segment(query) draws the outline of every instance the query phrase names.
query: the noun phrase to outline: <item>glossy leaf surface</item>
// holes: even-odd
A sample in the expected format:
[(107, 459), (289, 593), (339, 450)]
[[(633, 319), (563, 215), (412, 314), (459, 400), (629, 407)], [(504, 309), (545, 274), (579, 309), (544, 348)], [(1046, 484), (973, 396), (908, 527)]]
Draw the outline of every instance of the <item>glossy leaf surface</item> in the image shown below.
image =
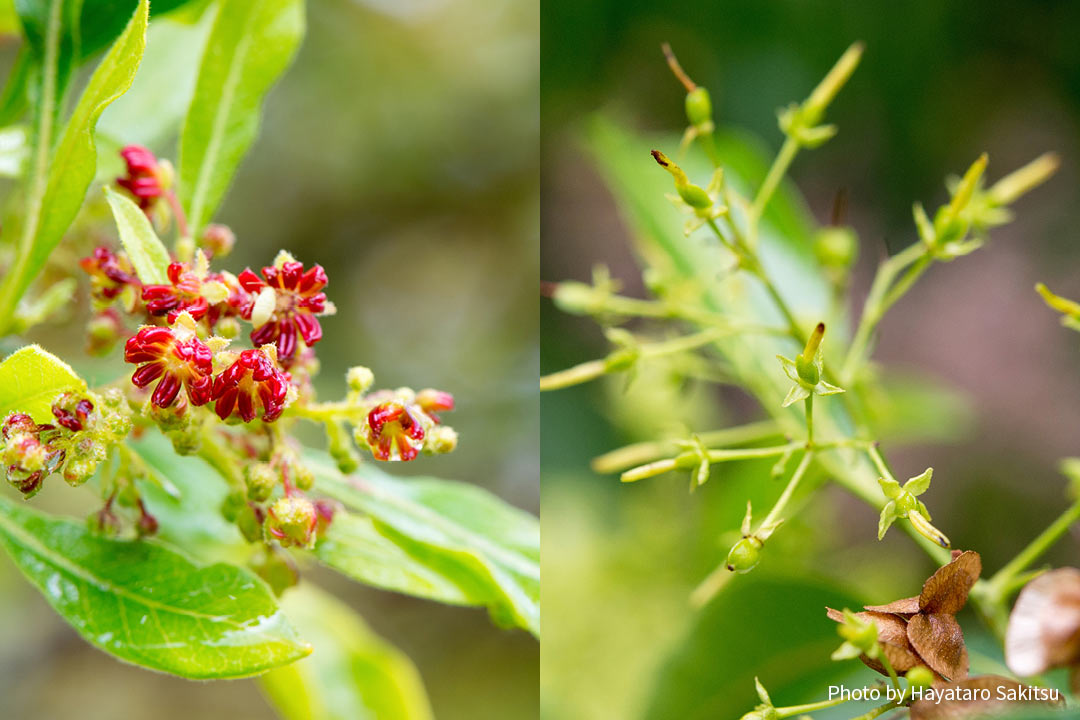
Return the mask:
[(77, 392), (86, 390), (86, 383), (77, 376), (71, 367), (58, 358), (35, 344), (18, 349), (0, 364), (0, 420), (14, 412), (28, 413), (38, 422), (49, 422), (53, 420), (51, 405), (62, 392)]
[(269, 89), (289, 64), (304, 32), (304, 6), (302, 0), (249, 0), (221, 4), (203, 55), (193, 97), (182, 129), (179, 157), (179, 177), (182, 203), (187, 212), (190, 226), (195, 233), (210, 220), (222, 200), (236, 170), (257, 135), (262, 104)]
[(160, 543), (111, 540), (91, 534), (82, 523), (51, 517), (5, 499), (0, 499), (0, 542), (23, 573), (41, 591), (51, 606), (88, 642), (123, 661), (189, 678), (220, 678), (249, 676), (303, 657), (311, 651), (287, 621), (268, 588), (248, 570), (222, 563), (202, 567)]
[(370, 464), (362, 465), (357, 474), (346, 477), (323, 455), (320, 460), (311, 459), (317, 474), (317, 488), (353, 509), (366, 513), (372, 520), (376, 529), (414, 558), (459, 588), (464, 602), (487, 606), (497, 624), (521, 626), (539, 637), (540, 613), (539, 523), (531, 515), (508, 505), (484, 490), (470, 484), (426, 478), (403, 480), (385, 474)]

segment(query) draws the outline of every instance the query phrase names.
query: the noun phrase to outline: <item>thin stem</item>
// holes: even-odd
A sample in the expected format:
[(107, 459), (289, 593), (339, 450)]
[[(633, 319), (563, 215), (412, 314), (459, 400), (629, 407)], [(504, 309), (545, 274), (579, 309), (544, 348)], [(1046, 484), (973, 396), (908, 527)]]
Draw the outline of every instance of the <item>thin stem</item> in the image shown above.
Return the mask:
[[(590, 361), (541, 377), (539, 383), (539, 390), (544, 391), (560, 389), (590, 381), (610, 372), (624, 371), (626, 367), (612, 366), (613, 355), (609, 355), (606, 359)], [(640, 345), (637, 349), (639, 359), (647, 359), (689, 351), (709, 344), (732, 331), (725, 328), (710, 328), (700, 332), (659, 342)]]
[[(595, 472), (603, 474), (616, 472), (666, 456), (678, 448), (674, 441), (650, 441), (625, 446), (596, 457), (592, 462), (592, 468)], [(695, 434), (699, 441), (707, 447), (717, 447), (732, 446), (764, 440), (781, 434), (779, 424), (772, 420), (765, 420), (744, 425)]]
[(789, 135), (785, 140), (766, 176), (758, 192), (750, 209), (751, 225), (755, 226), (762, 215), (766, 206), (792, 163), (800, 147), (798, 141)]
[(914, 263), (926, 256), (926, 247), (920, 242), (916, 242), (899, 253), (889, 258), (879, 265), (863, 308), (857, 328), (840, 373), (841, 385), (848, 385), (869, 357), (869, 345), (875, 329), (887, 310), (906, 292), (927, 266), (920, 261), (918, 272), (908, 274), (897, 286), (899, 292), (895, 291), (893, 284), (899, 274)]
[(191, 238), (190, 231), (185, 214), (180, 203), (175, 193), (171, 190), (167, 190), (164, 194), (169, 205), (174, 215), (177, 225), (177, 229), (180, 239)]
[(550, 391), (569, 387), (591, 381), (606, 373), (606, 363), (602, 360), (593, 360), (543, 376), (539, 380), (539, 391)]
[(992, 594), (998, 595), (995, 600), (1002, 603), (1006, 598), (1006, 591), (1013, 586), (1012, 580), (1027, 568), (1063, 536), (1073, 524), (1080, 520), (1080, 500), (1074, 503), (1008, 563), (1004, 566), (988, 581)]
[(812, 392), (805, 400), (805, 407), (807, 431), (807, 446), (813, 446), (813, 405), (814, 395)]
[(851, 697), (842, 695), (838, 698), (800, 705), (775, 708), (778, 718), (788, 718), (837, 706), (851, 701)]
[(814, 456), (814, 450), (808, 450), (804, 455), (780, 497), (760, 526), (765, 527), (771, 525), (780, 518), (799, 484), (809, 467)]
[(872, 443), (867, 448), (867, 453), (873, 463), (882, 477), (886, 479), (896, 481), (896, 479), (883, 458), (878, 447), (877, 443)]
[(46, 27), (45, 52), (41, 71), (42, 83), (32, 163), (28, 174), (29, 179), (24, 210), (24, 225), (16, 246), (16, 257), (13, 266), (7, 269), (6, 276), (0, 286), (0, 335), (5, 334), (15, 319), (15, 312), (18, 302), (33, 278), (28, 276), (32, 249), (40, 226), (42, 206), (47, 189), (50, 157), (52, 146), (56, 108), (56, 87), (61, 25), (61, 9), (63, 3), (55, 2), (50, 4)]
[(239, 466), (235, 458), (229, 451), (215, 432), (207, 427), (202, 432), (202, 441), (198, 452), (199, 456), (209, 464), (234, 488), (244, 488), (244, 482)]
[[(677, 456), (654, 461), (626, 471), (621, 475), (621, 482), (634, 482), (678, 469), (689, 469), (696, 466), (700, 461), (700, 456), (695, 451), (687, 451)], [(763, 448), (720, 449), (705, 451), (709, 463), (776, 457), (797, 448), (802, 444), (793, 443)]]
[(889, 660), (886, 653), (882, 652), (879, 655), (879, 659), (886, 670), (893, 685), (902, 698), (903, 690), (900, 685), (898, 677), (896, 672)]
[(892, 701), (881, 706), (875, 708), (851, 720), (872, 720), (892, 710), (903, 706), (898, 701)]
[(588, 308), (590, 314), (608, 313), (625, 317), (637, 317), (655, 319), (678, 319), (710, 327), (721, 327), (734, 332), (752, 332), (776, 335), (788, 335), (787, 329), (759, 324), (734, 322), (722, 314), (701, 310), (692, 306), (671, 304), (667, 302), (641, 299), (611, 294), (600, 298)]

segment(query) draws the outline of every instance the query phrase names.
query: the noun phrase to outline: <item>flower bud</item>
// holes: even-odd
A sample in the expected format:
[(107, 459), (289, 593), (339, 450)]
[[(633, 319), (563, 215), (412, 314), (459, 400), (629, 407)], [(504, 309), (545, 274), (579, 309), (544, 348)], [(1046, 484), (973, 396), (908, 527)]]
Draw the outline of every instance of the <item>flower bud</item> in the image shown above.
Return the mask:
[(110, 308), (96, 314), (88, 321), (86, 329), (87, 333), (87, 351), (90, 355), (100, 356), (108, 354), (123, 335), (125, 330), (122, 320), (116, 310)]
[(242, 328), (241, 324), (234, 318), (230, 317), (226, 317), (219, 320), (215, 327), (214, 332), (219, 336), (228, 340), (234, 339), (240, 335)]
[(334, 421), (326, 423), (326, 428), (328, 444), (328, 450), (341, 472), (347, 474), (356, 470), (359, 465), (359, 457), (343, 423)]
[(297, 488), (301, 490), (308, 490), (312, 488), (315, 480), (315, 476), (312, 470), (303, 464), (295, 463), (292, 466), (294, 482)]
[(710, 95), (705, 88), (699, 86), (687, 93), (685, 100), (685, 108), (687, 119), (691, 125), (697, 127), (711, 124), (713, 112)]
[(235, 245), (236, 240), (235, 235), (228, 226), (220, 224), (211, 224), (206, 226), (199, 239), (199, 246), (215, 257), (223, 257), (229, 254)]
[(908, 671), (905, 676), (908, 682), (909, 688), (927, 688), (932, 686), (935, 680), (934, 674), (926, 665), (918, 665)]
[(347, 371), (346, 378), (349, 389), (354, 392), (363, 393), (367, 391), (372, 385), (374, 381), (374, 375), (371, 369), (364, 366), (354, 366)]
[(858, 243), (855, 234), (849, 227), (828, 226), (818, 232), (814, 244), (814, 251), (818, 261), (823, 267), (836, 270), (846, 270), (854, 264), (858, 253)]
[(73, 432), (78, 432), (85, 429), (91, 413), (94, 409), (93, 402), (74, 393), (64, 393), (51, 405), (51, 411), (59, 425)]
[(315, 506), (309, 499), (295, 495), (281, 498), (270, 506), (265, 523), (265, 528), (268, 538), (276, 539), (284, 547), (294, 546), (309, 549), (313, 547), (316, 537), (315, 533), (318, 517)]
[(750, 572), (760, 561), (760, 549), (763, 543), (752, 535), (741, 539), (730, 550), (726, 560), (726, 566), (730, 571), (742, 574)]
[(256, 463), (246, 467), (244, 471), (244, 478), (247, 489), (247, 496), (251, 501), (262, 502), (269, 498), (278, 484), (280, 478), (278, 473), (267, 463)]
[(701, 210), (710, 208), (713, 204), (713, 200), (704, 189), (690, 182), (685, 172), (663, 153), (654, 149), (651, 153), (658, 164), (673, 176), (676, 190), (679, 195), (690, 207)]
[(451, 452), (456, 449), (458, 441), (458, 436), (455, 430), (451, 427), (439, 425), (432, 428), (429, 432), (425, 440), (425, 450), (430, 453), (437, 454), (443, 454)]

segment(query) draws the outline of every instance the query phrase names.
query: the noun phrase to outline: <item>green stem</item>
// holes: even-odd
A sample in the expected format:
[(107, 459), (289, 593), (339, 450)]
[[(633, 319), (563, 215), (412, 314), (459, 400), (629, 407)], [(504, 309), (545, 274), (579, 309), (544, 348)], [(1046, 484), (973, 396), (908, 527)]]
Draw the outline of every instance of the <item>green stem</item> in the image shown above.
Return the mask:
[[(604, 359), (590, 361), (541, 377), (539, 383), (539, 390), (546, 391), (561, 389), (590, 381), (610, 372), (618, 372), (627, 369), (623, 367), (612, 367), (611, 362), (614, 358), (614, 354)], [(727, 328), (709, 328), (700, 332), (659, 342), (641, 345), (637, 348), (640, 359), (647, 359), (670, 355), (697, 349), (713, 342), (721, 337), (734, 331)]]
[[(677, 450), (677, 445), (671, 441), (650, 441), (625, 446), (596, 457), (592, 462), (592, 469), (596, 472), (602, 474), (617, 472), (661, 458)], [(732, 446), (764, 440), (781, 435), (779, 424), (772, 420), (765, 420), (744, 425), (696, 434), (699, 441), (707, 447), (717, 447)]]
[(764, 210), (793, 161), (800, 147), (798, 141), (789, 135), (785, 140), (766, 176), (758, 192), (750, 209), (751, 226), (756, 227), (758, 221), (761, 217)]
[(814, 456), (814, 450), (808, 450), (804, 455), (780, 497), (764, 520), (761, 522), (760, 527), (765, 527), (773, 523), (780, 518), (791, 498), (809, 467)]
[(805, 407), (807, 431), (807, 443), (808, 447), (812, 447), (814, 442), (813, 433), (813, 405), (814, 395), (812, 392), (805, 400)]
[(881, 706), (875, 708), (851, 720), (872, 720), (896, 708), (902, 707), (902, 705), (896, 701), (892, 701)]
[(880, 661), (886, 670), (894, 687), (902, 698), (903, 693), (903, 689), (902, 689), (896, 672), (888, 658), (886, 653), (881, 652), (879, 658)]
[(240, 489), (244, 488), (243, 476), (236, 458), (227, 448), (218, 436), (212, 429), (204, 428), (202, 432), (202, 440), (198, 455), (209, 464), (235, 489)]
[(41, 69), (42, 83), (33, 158), (30, 168), (22, 231), (16, 246), (16, 258), (13, 266), (8, 269), (0, 288), (0, 336), (4, 335), (15, 319), (15, 310), (19, 300), (32, 279), (27, 277), (31, 253), (40, 223), (42, 206), (47, 187), (49, 161), (52, 145), (53, 125), (56, 112), (56, 86), (58, 70), (62, 2), (57, 0), (50, 3), (46, 31), (44, 61)]
[(988, 582), (992, 596), (1000, 603), (1006, 600), (1009, 589), (1015, 587), (1013, 581), (1016, 576), (1024, 571), (1063, 536), (1073, 524), (1080, 520), (1080, 500), (1074, 503), (1008, 563), (990, 578)]
[(800, 705), (775, 708), (777, 718), (788, 718), (837, 706), (850, 701), (850, 696), (846, 697), (842, 696), (838, 698)]
[(925, 269), (926, 265), (920, 262), (918, 272), (910, 273), (897, 285), (899, 292), (890, 292), (898, 275), (914, 263), (926, 256), (926, 247), (920, 242), (916, 242), (904, 250), (886, 260), (879, 266), (861, 313), (860, 320), (839, 376), (841, 385), (848, 385), (869, 357), (869, 345), (875, 329), (887, 310), (906, 292)]

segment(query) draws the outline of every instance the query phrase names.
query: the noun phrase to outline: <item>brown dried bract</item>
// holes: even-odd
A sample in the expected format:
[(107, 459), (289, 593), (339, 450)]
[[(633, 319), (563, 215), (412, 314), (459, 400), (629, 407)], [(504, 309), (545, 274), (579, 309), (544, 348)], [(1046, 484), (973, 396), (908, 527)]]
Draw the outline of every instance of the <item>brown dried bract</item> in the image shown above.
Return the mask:
[(1021, 676), (1030, 676), (1057, 667), (1072, 666), (1071, 680), (1074, 691), (1080, 686), (1080, 570), (1073, 568), (1063, 568), (1043, 574), (1029, 583), (1021, 592), (1011, 614), (1005, 645), (1006, 662), (1011, 670)]
[[(919, 596), (902, 599), (883, 605), (864, 606), (867, 612), (856, 614), (863, 620), (873, 620), (878, 627), (879, 639), (889, 661), (897, 672), (905, 672), (919, 664), (928, 666), (937, 676), (956, 681), (967, 678), (969, 660), (961, 629), (954, 616), (966, 603), (970, 591), (981, 573), (981, 559), (978, 553), (954, 551), (952, 561), (939, 569), (925, 582)], [(881, 662), (863, 656), (862, 661), (877, 672), (887, 674)], [(842, 623), (843, 614), (829, 609), (828, 617)]]
[(959, 720), (967, 718), (984, 717), (1016, 711), (1017, 706), (1032, 705), (1060, 705), (1062, 700), (1034, 699), (1033, 695), (1046, 689), (1035, 689), (1010, 679), (994, 675), (984, 675), (946, 684), (934, 685), (934, 693), (951, 690), (968, 691), (977, 698), (979, 689), (988, 692), (990, 699), (940, 699), (921, 699), (910, 706), (910, 720)]

